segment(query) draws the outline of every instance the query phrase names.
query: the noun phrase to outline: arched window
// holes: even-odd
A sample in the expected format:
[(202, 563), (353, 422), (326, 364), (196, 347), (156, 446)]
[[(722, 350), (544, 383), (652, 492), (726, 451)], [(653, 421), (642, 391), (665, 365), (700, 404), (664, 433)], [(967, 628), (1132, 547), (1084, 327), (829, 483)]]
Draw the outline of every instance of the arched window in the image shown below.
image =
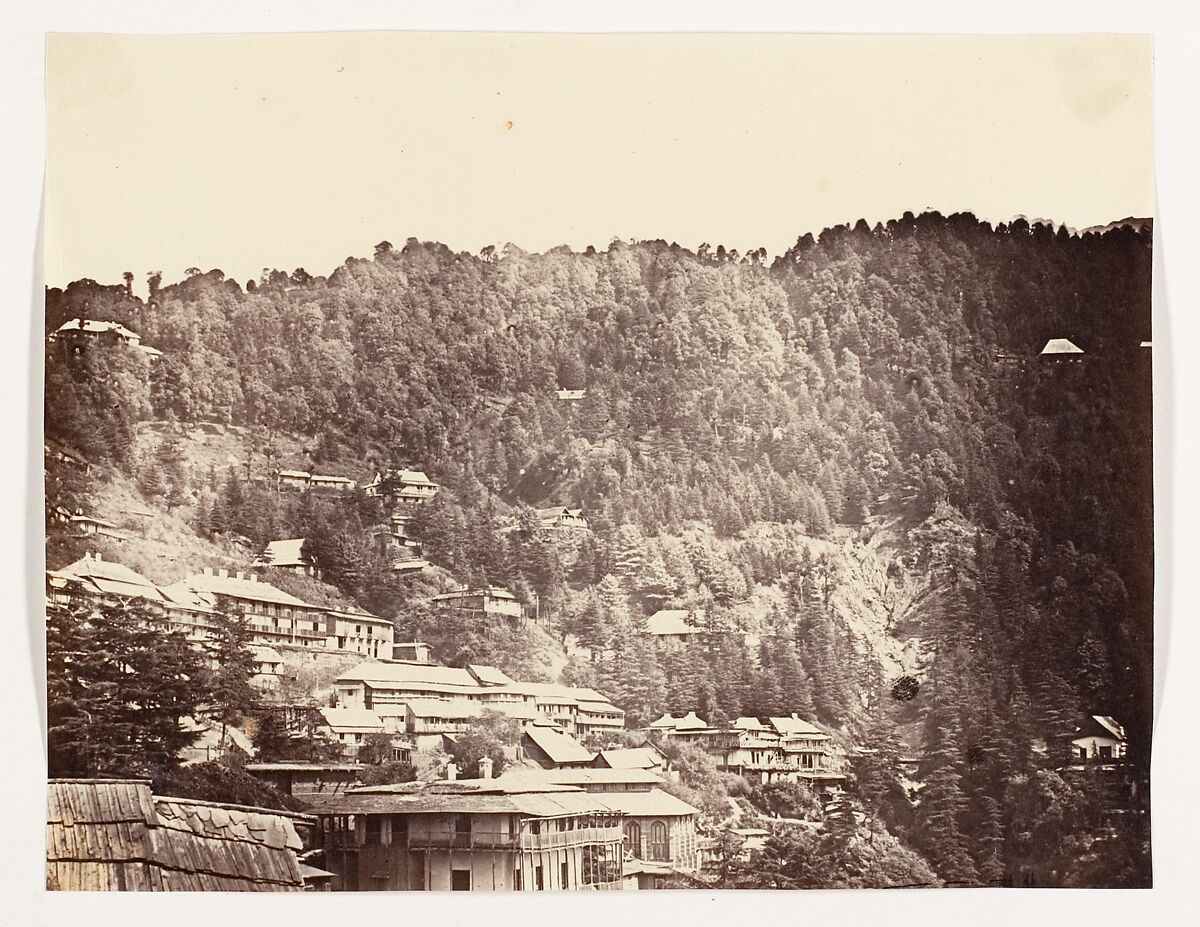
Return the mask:
[(636, 856), (640, 858), (642, 855), (642, 835), (640, 823), (634, 820), (626, 821), (624, 829), (626, 848)]
[(650, 836), (649, 859), (659, 861), (669, 861), (670, 854), (667, 825), (661, 821), (656, 821), (651, 825)]

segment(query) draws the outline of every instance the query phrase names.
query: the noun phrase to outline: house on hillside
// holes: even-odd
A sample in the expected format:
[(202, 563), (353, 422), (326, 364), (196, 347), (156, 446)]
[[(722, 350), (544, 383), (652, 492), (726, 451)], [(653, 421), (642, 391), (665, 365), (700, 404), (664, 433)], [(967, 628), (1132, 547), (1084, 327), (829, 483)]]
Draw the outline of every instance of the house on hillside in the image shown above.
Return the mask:
[(105, 344), (117, 344), (136, 349), (146, 356), (151, 363), (155, 362), (163, 355), (160, 350), (141, 344), (141, 336), (117, 322), (91, 319), (74, 318), (66, 322), (48, 336), (50, 343), (62, 343), (70, 345), (75, 353), (79, 353), (83, 346), (90, 343)]
[(588, 521), (582, 514), (582, 510), (556, 506), (536, 510), (540, 529), (549, 531), (566, 530), (587, 531), (589, 527)]
[(503, 783), (497, 779), (424, 782), (353, 789), (316, 805), (325, 864), (335, 875), (333, 890), (352, 891), (417, 890), (489, 891), (621, 889), (623, 857), (622, 816), (607, 805), (606, 798), (567, 786)]
[(445, 593), (432, 597), (433, 605), (441, 611), (492, 616), (524, 617), (524, 609), (522, 605), (511, 592), (500, 587), (491, 587), (472, 590), (465, 588)]
[(1124, 761), (1127, 754), (1127, 742), (1124, 728), (1113, 717), (1100, 715), (1087, 716), (1083, 724), (1077, 729), (1071, 743), (1073, 756), (1078, 760), (1099, 762)]
[(427, 664), (432, 664), (432, 648), (428, 643), (418, 642), (393, 643), (392, 660)]
[(575, 402), (583, 400), (586, 396), (586, 389), (568, 389), (560, 388), (555, 391), (556, 398), (560, 401), (568, 401)]
[(310, 490), (336, 492), (349, 492), (356, 488), (358, 482), (345, 476), (316, 474), (310, 471), (280, 469), (275, 472), (276, 487), (277, 491), (289, 491), (304, 492)]
[(88, 780), (51, 779), (47, 788), (46, 889), (56, 891), (303, 891), (308, 889), (298, 856), (304, 847), (301, 833), (312, 830), (317, 820), (309, 815), (154, 795), (149, 780), (94, 779)]
[(473, 724), (483, 712), (479, 702), (463, 700), (426, 699), (410, 699), (405, 702), (405, 730), (419, 751), (430, 752), (444, 746), (444, 736), (470, 732)]
[(304, 551), (305, 538), (295, 538), (269, 541), (259, 555), (250, 565), (254, 568), (269, 568), (283, 570), (301, 575), (318, 576), (317, 567), (311, 556)]
[(1051, 338), (1040, 353), (1039, 359), (1044, 362), (1075, 364), (1082, 362), (1085, 352), (1070, 340), (1065, 338)]
[(369, 496), (386, 498), (391, 504), (417, 505), (430, 500), (437, 496), (440, 488), (423, 471), (402, 468), (387, 470), (383, 473), (376, 473), (372, 480), (364, 485), (364, 492)]
[(664, 609), (656, 612), (646, 620), (645, 632), (660, 643), (686, 643), (704, 633), (703, 629), (690, 624), (692, 616), (690, 612), (684, 609)]
[(188, 596), (214, 610), (245, 615), (250, 628), (253, 643), (271, 646), (286, 644), (310, 647), (326, 647), (328, 635), (326, 628), (328, 621), (325, 609), (299, 599), (250, 573), (249, 577), (238, 571), (232, 577), (227, 570), (206, 569), (162, 590), (167, 594), (182, 599)]

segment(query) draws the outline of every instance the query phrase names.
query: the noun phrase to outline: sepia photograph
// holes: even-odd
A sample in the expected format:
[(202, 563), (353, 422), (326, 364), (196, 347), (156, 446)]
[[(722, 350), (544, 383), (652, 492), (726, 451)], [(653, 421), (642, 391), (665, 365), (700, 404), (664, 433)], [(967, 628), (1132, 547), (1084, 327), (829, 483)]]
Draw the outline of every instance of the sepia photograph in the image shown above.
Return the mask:
[(1152, 887), (1150, 776), (1155, 716), (1155, 525), (1152, 294), (1155, 224), (1152, 42), (1148, 35), (577, 34), (332, 32), (243, 35), (50, 34), (46, 41), (46, 156), (43, 231), (44, 472), (45, 888), (52, 891), (489, 892)]

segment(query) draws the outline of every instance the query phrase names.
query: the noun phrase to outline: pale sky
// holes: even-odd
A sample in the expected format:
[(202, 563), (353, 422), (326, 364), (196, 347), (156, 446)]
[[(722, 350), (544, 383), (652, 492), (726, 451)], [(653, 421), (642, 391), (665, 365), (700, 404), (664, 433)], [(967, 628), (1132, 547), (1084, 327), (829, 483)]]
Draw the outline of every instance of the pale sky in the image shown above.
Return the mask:
[(968, 210), (995, 222), (1021, 213), (1082, 227), (1154, 212), (1150, 44), (1146, 37), (550, 36), (486, 34), (344, 33), (268, 36), (51, 36), (49, 40), (45, 282), (56, 287), (83, 276), (116, 283), (130, 269), (143, 290), (147, 270), (161, 270), (169, 283), (190, 267), (220, 268), (243, 283), (267, 267), (327, 274), (348, 256), (370, 256), (377, 241), (438, 240), (459, 251), (512, 241), (526, 250), (607, 245), (613, 236), (782, 252), (802, 234), (863, 217), (872, 223), (925, 209)]

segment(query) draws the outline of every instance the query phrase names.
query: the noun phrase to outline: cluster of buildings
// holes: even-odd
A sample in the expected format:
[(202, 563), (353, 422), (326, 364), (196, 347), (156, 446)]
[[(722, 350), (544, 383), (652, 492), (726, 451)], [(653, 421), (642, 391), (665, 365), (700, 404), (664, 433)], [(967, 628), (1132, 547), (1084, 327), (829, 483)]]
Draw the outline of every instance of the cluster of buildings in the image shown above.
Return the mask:
[[(423, 660), (366, 661), (339, 675), (333, 682), (334, 707), (321, 709), (329, 736), (343, 744), (351, 757), (369, 733), (405, 734), (418, 750), (428, 751), (444, 745), (444, 738), (467, 732), (485, 711), (496, 711), (524, 724), (530, 751), (554, 754), (556, 738), (574, 738), (623, 729), (625, 713), (594, 689), (553, 684), (515, 681), (494, 667), (471, 665), (461, 668), (436, 665)], [(412, 644), (399, 646), (419, 649), (424, 645)]]
[(96, 553), (88, 555), (60, 570), (47, 570), (47, 599), (51, 605), (68, 605), (80, 599), (110, 605), (133, 600), (148, 606), (168, 626), (182, 629), (198, 644), (211, 637), (220, 614), (244, 614), (261, 668), (259, 683), (269, 683), (284, 661), (275, 647), (297, 647), (380, 658), (391, 656), (395, 630), (391, 621), (365, 612), (341, 610), (308, 603), (251, 574), (208, 569), (168, 585), (158, 585), (132, 569)]
[(698, 745), (714, 759), (719, 769), (762, 783), (778, 781), (807, 782), (816, 792), (825, 793), (840, 788), (846, 777), (837, 770), (832, 751), (830, 735), (794, 714), (789, 717), (738, 717), (729, 727), (713, 727), (692, 712), (677, 718), (667, 714), (651, 724), (650, 729), (665, 737)]

